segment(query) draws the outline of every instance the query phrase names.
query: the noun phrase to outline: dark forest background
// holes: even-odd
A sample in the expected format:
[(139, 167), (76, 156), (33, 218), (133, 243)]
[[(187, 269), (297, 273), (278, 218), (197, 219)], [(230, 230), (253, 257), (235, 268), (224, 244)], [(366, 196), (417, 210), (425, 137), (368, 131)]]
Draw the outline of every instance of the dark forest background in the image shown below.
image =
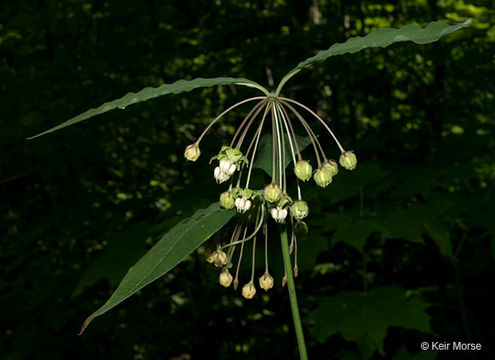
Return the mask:
[[(298, 62), (333, 44), (381, 27), (399, 27), (407, 23), (459, 22), (472, 17), (473, 25), (429, 45), (402, 44), (329, 59), (294, 77), (282, 93), (317, 109), (359, 159), (357, 171), (339, 174), (327, 190), (306, 185), (305, 194), (311, 208), (308, 236), (300, 241), (299, 298), (311, 359), (495, 359), (493, 287), (495, 250), (495, 138), (495, 10), (494, 1), (415, 0), (380, 1), (288, 0), (115, 1), (111, 0), (19, 0), (0, 2), (0, 322), (0, 360), (35, 359), (296, 359), (297, 351), (287, 294), (277, 277), (276, 288), (249, 301), (217, 284), (218, 272), (205, 262), (203, 247), (174, 270), (93, 323), (81, 337), (76, 336), (83, 320), (107, 299), (129, 267), (174, 223), (216, 200), (221, 189), (214, 182), (208, 159), (228, 140), (247, 108), (241, 108), (213, 131), (202, 146), (203, 155), (194, 165), (183, 160), (183, 151), (216, 114), (243, 97), (255, 94), (252, 89), (224, 86), (171, 95), (112, 112), (36, 140), (25, 139), (94, 106), (148, 86), (199, 77), (244, 76), (271, 87)], [(420, 343), (425, 340), (481, 342), (482, 352), (421, 352)], [(330, 154), (338, 156), (335, 145), (321, 137)], [(370, 311), (366, 321), (362, 316), (364, 307)]]

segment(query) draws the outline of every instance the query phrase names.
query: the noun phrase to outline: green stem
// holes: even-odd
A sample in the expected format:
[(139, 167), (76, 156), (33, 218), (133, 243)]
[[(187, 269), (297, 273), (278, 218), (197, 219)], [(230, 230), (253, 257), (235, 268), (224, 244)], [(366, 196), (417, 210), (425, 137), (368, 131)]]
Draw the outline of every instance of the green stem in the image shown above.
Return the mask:
[(235, 83), (235, 84), (244, 86), (249, 87), (255, 88), (259, 90), (265, 94), (267, 96), (271, 96), (270, 92), (265, 88), (259, 84), (253, 81), (250, 83)]
[(282, 89), (286, 82), (293, 76), (298, 73), (301, 69), (294, 69), (284, 76), (280, 82), (275, 92), (275, 96), (279, 96)]
[(298, 345), (301, 360), (308, 360), (307, 352), (304, 337), (298, 306), (295, 285), (292, 270), (287, 236), (287, 232), (286, 225), (282, 224), (280, 227), (281, 238), (283, 259), (284, 263), (285, 271), (287, 279), (287, 284), (289, 295), (291, 307)]

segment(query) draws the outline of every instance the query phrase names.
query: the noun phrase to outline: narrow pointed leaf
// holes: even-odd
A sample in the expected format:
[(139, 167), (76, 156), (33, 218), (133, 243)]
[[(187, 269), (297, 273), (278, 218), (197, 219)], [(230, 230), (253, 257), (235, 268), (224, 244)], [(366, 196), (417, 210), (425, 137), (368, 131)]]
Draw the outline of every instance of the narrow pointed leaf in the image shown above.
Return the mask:
[(81, 334), (90, 322), (96, 317), (103, 314), (131, 296), (144, 287), (168, 272), (177, 265), (196, 249), (205, 241), (228, 222), (235, 214), (234, 210), (226, 211), (221, 209), (218, 202), (205, 209), (199, 210), (191, 217), (183, 220), (162, 236), (158, 243), (151, 248), (134, 266), (130, 268), (115, 291), (105, 304), (89, 317), (85, 321), (81, 329)]
[(157, 97), (169, 94), (177, 94), (183, 92), (188, 92), (201, 87), (211, 87), (217, 85), (227, 85), (234, 84), (241, 85), (263, 89), (260, 85), (250, 80), (241, 78), (220, 77), (218, 78), (199, 78), (191, 80), (179, 80), (171, 84), (164, 84), (158, 87), (147, 87), (135, 93), (131, 92), (121, 98), (105, 103), (98, 107), (90, 109), (54, 127), (27, 139), (31, 139), (53, 132), (88, 119), (94, 116), (99, 115), (114, 109), (124, 109), (133, 104), (151, 99)]
[(467, 19), (465, 22), (454, 25), (450, 25), (443, 23), (433, 22), (423, 28), (415, 24), (408, 24), (398, 29), (388, 28), (381, 28), (368, 34), (363, 37), (358, 36), (350, 38), (345, 43), (337, 43), (333, 45), (328, 49), (319, 51), (316, 55), (301, 62), (284, 77), (279, 87), (278, 92), (288, 79), (301, 70), (316, 62), (322, 61), (330, 57), (350, 53), (355, 53), (366, 48), (375, 47), (386, 47), (394, 43), (407, 41), (411, 41), (417, 44), (424, 44), (434, 42), (438, 40), (443, 36), (471, 25), (471, 19)]

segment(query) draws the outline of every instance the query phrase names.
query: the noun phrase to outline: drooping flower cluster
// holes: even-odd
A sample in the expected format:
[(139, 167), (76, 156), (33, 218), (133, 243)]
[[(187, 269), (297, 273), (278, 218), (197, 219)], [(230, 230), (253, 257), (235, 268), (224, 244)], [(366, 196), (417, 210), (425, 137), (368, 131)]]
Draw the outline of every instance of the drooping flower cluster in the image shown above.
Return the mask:
[[(268, 270), (268, 217), (285, 227), (288, 219), (292, 227), (290, 250), (294, 255), (294, 275), (297, 276), (297, 236), (308, 232), (308, 225), (303, 220), (309, 215), (309, 206), (302, 198), (300, 182), (308, 182), (312, 177), (317, 186), (324, 188), (331, 184), (332, 178), (338, 174), (339, 168), (337, 162), (327, 158), (315, 133), (306, 120), (296, 108), (300, 108), (319, 121), (335, 141), (340, 151), (339, 163), (346, 170), (355, 170), (357, 162), (356, 155), (351, 151), (345, 151), (329, 127), (313, 110), (298, 102), (287, 98), (270, 96), (246, 99), (230, 107), (213, 120), (195, 143), (188, 146), (184, 154), (187, 160), (196, 161), (200, 154), (199, 143), (210, 127), (224, 115), (238, 106), (251, 101), (257, 101), (237, 129), (229, 146), (223, 146), (217, 155), (213, 156), (210, 162), (219, 161), (214, 169), (214, 179), (219, 184), (230, 181), (228, 189), (220, 194), (220, 205), (225, 209), (235, 209), (241, 215), (228, 243), (220, 246), (207, 257), (207, 261), (221, 268), (219, 279), (221, 286), (228, 287), (232, 284), (236, 290), (239, 284), (239, 270), (247, 242), (252, 242), (252, 264), (251, 279), (242, 288), (242, 296), (250, 300), (257, 292), (254, 284), (256, 239), (260, 232), (264, 235), (265, 249), (265, 270), (262, 276), (258, 278), (259, 288), (266, 290), (273, 288), (274, 280)], [(251, 175), (262, 132), (271, 121), (272, 158), (271, 165), (271, 181), (262, 189), (255, 190), (250, 188)], [(298, 139), (294, 129), (293, 119), (298, 121), (310, 140), (314, 150), (317, 166), (314, 170), (310, 162), (302, 157)], [(286, 168), (291, 159), (296, 182), (296, 196), (292, 197), (288, 195)], [(230, 271), (237, 248), (239, 251), (234, 277)], [(249, 132), (252, 135), (248, 145), (242, 146)], [(284, 275), (282, 285), (286, 284)]]

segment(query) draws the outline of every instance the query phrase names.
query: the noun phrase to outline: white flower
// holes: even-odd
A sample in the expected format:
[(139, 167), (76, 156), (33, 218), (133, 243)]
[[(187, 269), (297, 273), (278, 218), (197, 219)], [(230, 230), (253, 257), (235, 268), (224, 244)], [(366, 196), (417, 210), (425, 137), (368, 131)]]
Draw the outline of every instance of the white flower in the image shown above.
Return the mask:
[(214, 177), (217, 183), (222, 183), (228, 180), (236, 170), (236, 165), (232, 162), (228, 160), (221, 160), (219, 166), (217, 166), (214, 170)]
[(284, 209), (280, 207), (276, 207), (278, 208), (273, 208), (271, 211), (272, 218), (277, 222), (280, 223), (284, 221), (288, 213), (287, 209)]
[(221, 160), (219, 165), (221, 172), (222, 172), (226, 174), (230, 177), (235, 171), (236, 169), (236, 165), (232, 162), (229, 160)]
[(222, 171), (220, 167), (216, 166), (214, 170), (214, 177), (217, 183), (222, 183), (226, 181), (230, 178), (230, 175), (229, 175)]
[(237, 209), (238, 212), (243, 213), (244, 213), (250, 209), (251, 205), (251, 201), (248, 199), (244, 197), (240, 197), (235, 200), (235, 205)]

